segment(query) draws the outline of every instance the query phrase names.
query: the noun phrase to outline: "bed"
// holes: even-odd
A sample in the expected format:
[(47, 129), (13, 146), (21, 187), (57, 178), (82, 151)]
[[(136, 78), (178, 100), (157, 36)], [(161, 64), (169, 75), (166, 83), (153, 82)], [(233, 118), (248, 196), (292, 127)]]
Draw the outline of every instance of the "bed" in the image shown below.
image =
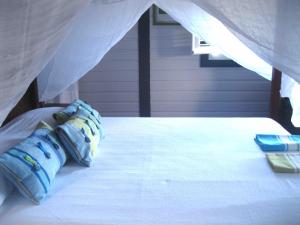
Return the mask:
[[(0, 224), (44, 225), (62, 224), (141, 225), (222, 225), (300, 225), (300, 176), (296, 174), (277, 174), (272, 171), (263, 154), (253, 140), (256, 133), (267, 133), (288, 134), (276, 121), (266, 118), (117, 118), (107, 117), (103, 119), (106, 136), (99, 153), (91, 168), (82, 168), (70, 162), (60, 171), (50, 194), (42, 204), (37, 207), (17, 193), (13, 193), (0, 209)], [(61, 108), (46, 108), (32, 111), (19, 117), (0, 129), (0, 152), (16, 143), (31, 132), (39, 120), (43, 119), (51, 123), (51, 114)]]

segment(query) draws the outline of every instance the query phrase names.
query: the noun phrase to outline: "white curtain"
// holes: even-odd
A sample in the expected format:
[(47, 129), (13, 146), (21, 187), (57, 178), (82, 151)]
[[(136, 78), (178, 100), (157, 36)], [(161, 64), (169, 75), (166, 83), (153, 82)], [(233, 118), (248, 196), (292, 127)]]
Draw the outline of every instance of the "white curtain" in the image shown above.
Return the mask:
[[(226, 0), (144, 0), (102, 1), (98, 0), (83, 11), (74, 24), (72, 31), (61, 47), (57, 54), (42, 72), (40, 76), (46, 81), (41, 86), (40, 96), (41, 100), (52, 98), (73, 82), (77, 80), (96, 65), (107, 51), (117, 42), (138, 19), (139, 17), (153, 2), (166, 11), (188, 30), (196, 35), (208, 40), (213, 44), (219, 47), (225, 54), (245, 67), (254, 71), (270, 80), (271, 65), (291, 75), (295, 80), (299, 81), (300, 74), (298, 70), (300, 63), (299, 46), (294, 47), (298, 40), (300, 29), (294, 25), (299, 18), (300, 6), (298, 1), (283, 2), (279, 0), (256, 0), (248, 1)], [(59, 83), (52, 80), (56, 75), (61, 77)]]
[(223, 54), (232, 59), (244, 67), (257, 73), (269, 80), (271, 80), (272, 66), (267, 63), (258, 56), (244, 44), (221, 22), (206, 12), (197, 5), (191, 1), (173, 0), (157, 0), (156, 3), (159, 7), (163, 9), (177, 21), (180, 21), (181, 25), (196, 36), (207, 41), (214, 46), (216, 46)]
[[(99, 1), (95, 0), (89, 6), (82, 11), (73, 24), (72, 30), (63, 43), (55, 56), (44, 69), (38, 77), (39, 87), (39, 97), (40, 101), (45, 101), (53, 98), (71, 84), (76, 81), (94, 67), (102, 58), (109, 49), (124, 36), (129, 29), (137, 22), (142, 13), (150, 7), (154, 1), (150, 0)], [(199, 6), (190, 1), (174, 0), (157, 0), (155, 3), (166, 11), (192, 33), (202, 37), (218, 47), (229, 57), (233, 59), (245, 67), (254, 71), (260, 74), (267, 79), (271, 79), (271, 66), (265, 62), (255, 54), (241, 42), (220, 22), (201, 9)], [(243, 55), (239, 54), (242, 50)], [(54, 78), (58, 76), (59, 80)]]
[(89, 1), (81, 0), (74, 0), (70, 1), (66, 0), (20, 0), (16, 1), (8, 0), (1, 0), (0, 3), (0, 125), (9, 112), (16, 104), (23, 95), (31, 82), (48, 62), (63, 39), (68, 29), (69, 24), (80, 9), (87, 5)]
[(40, 74), (38, 80), (40, 80), (39, 85), (39, 99), (43, 101), (54, 98), (57, 94), (62, 92), (68, 86), (79, 79), (95, 66), (96, 66), (103, 57), (135, 24), (143, 13), (151, 6), (152, 1), (146, 0), (117, 0), (106, 1), (95, 0), (80, 13), (73, 25), (72, 30), (62, 44), (54, 57)]
[(300, 0), (290, 0), (286, 1), (278, 0), (253, 0), (249, 1), (231, 0), (156, 0), (156, 3), (184, 26), (188, 30), (194, 34), (208, 40), (213, 44), (220, 48), (223, 53), (236, 61), (243, 66), (258, 73), (267, 79), (271, 78), (271, 65), (287, 74), (292, 78), (285, 76), (282, 83), (282, 97), (289, 97), (293, 108), (292, 123), (296, 126), (300, 127), (300, 94), (299, 90), (300, 74), (300, 46), (298, 43), (300, 39)]
[(299, 24), (300, 18), (300, 0), (289, 0), (285, 1), (279, 0), (197, 0), (182, 0), (185, 1), (192, 2), (220, 20), (227, 27), (247, 46), (261, 58), (274, 67), (289, 75), (298, 82), (300, 82), (300, 45), (298, 44), (300, 36), (300, 28)]

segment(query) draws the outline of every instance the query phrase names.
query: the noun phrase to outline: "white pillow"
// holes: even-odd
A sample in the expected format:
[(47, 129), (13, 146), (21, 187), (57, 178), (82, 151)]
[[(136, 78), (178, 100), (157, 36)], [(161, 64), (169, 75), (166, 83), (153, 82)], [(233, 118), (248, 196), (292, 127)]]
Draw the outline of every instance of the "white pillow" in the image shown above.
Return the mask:
[[(29, 111), (19, 116), (4, 126), (0, 128), (0, 154), (4, 152), (24, 139), (30, 135), (35, 129), (38, 123), (42, 120), (46, 121), (49, 125), (55, 126), (55, 121), (52, 116), (55, 112), (61, 111), (64, 108), (58, 107), (50, 107), (46, 108), (42, 108)], [(7, 196), (11, 193), (13, 189), (13, 185), (3, 177), (3, 176), (0, 172), (0, 208), (4, 201)]]

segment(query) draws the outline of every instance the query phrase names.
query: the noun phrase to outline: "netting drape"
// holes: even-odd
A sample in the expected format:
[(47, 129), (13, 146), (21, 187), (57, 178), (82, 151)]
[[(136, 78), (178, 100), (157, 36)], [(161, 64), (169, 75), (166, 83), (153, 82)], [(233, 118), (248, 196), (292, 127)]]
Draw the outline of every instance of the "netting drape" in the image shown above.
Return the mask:
[(125, 35), (138, 20), (143, 13), (152, 5), (152, 1), (146, 0), (103, 1), (94, 1), (80, 13), (73, 25), (72, 30), (64, 41), (54, 57), (40, 74), (38, 79), (39, 83), (39, 99), (43, 101), (53, 98), (60, 93), (71, 84), (79, 79), (95, 66), (96, 66), (106, 53)]
[(282, 97), (289, 97), (293, 110), (292, 122), (296, 126), (300, 127), (300, 97), (299, 93), (300, 71), (300, 46), (298, 42), (300, 39), (300, 28), (299, 24), (300, 18), (300, 1), (296, 0), (283, 1), (279, 0), (246, 0), (242, 1), (238, 0), (157, 0), (156, 3), (182, 24), (189, 31), (210, 41), (217, 46), (228, 56), (232, 58), (243, 66), (256, 72), (269, 80), (272, 66), (289, 75), (289, 78), (286, 74), (282, 83)]
[(48, 62), (63, 39), (73, 18), (81, 8), (85, 7), (90, 2), (83, 0), (53, 0), (49, 1), (43, 0), (34, 0), (30, 1), (24, 0), (17, 1), (3, 0), (0, 3), (0, 125), (9, 112), (16, 104), (23, 95), (31, 82), (38, 75), (41, 70)]
[(195, 35), (207, 41), (214, 46), (218, 47), (224, 55), (232, 59), (244, 67), (253, 71), (259, 74), (265, 78), (271, 80), (272, 67), (267, 63), (263, 60), (243, 43), (220, 21), (202, 9), (197, 5), (191, 1), (173, 0), (157, 0), (156, 4), (163, 9), (169, 13), (175, 20), (180, 21), (181, 25), (189, 31)]
[(300, 1), (296, 0), (290, 0), (286, 1), (278, 0), (245, 0), (241, 1), (237, 0), (191, 0), (188, 2), (192, 2), (220, 20), (241, 41), (261, 58), (274, 67), (282, 71), (290, 76), (299, 83), (300, 81), (300, 45), (297, 44), (300, 37), (300, 28), (299, 24), (300, 18)]
[[(284, 3), (279, 0), (257, 0), (251, 1), (221, 0), (156, 0), (155, 3), (166, 11), (189, 31), (208, 40), (213, 44), (217, 46), (227, 55), (245, 67), (252, 70), (270, 80), (271, 65), (284, 72), (299, 81), (300, 73), (298, 69), (300, 64), (299, 46), (294, 47), (298, 40), (300, 30), (299, 26), (295, 27), (295, 23), (300, 17), (300, 5), (298, 1), (289, 1)], [(74, 25), (72, 33), (64, 42), (58, 53), (41, 74), (42, 80), (47, 81), (41, 84), (41, 101), (53, 97), (93, 67), (103, 56), (126, 32), (138, 18), (154, 1), (144, 1), (94, 1), (93, 6), (85, 10), (78, 19), (76, 26)], [(50, 80), (58, 74), (61, 78), (60, 83), (55, 84)], [(113, 33), (120, 34), (114, 37)], [(80, 45), (76, 46), (77, 40)], [(97, 41), (101, 41), (100, 45)]]
[[(0, 123), (20, 98), (32, 80), (39, 74), (39, 88), (40, 100), (47, 100), (53, 98), (85, 74), (99, 62), (107, 51), (124, 36), (129, 29), (136, 23), (145, 10), (155, 3), (167, 12), (188, 30), (196, 35), (201, 36), (217, 46), (227, 55), (245, 67), (253, 70), (267, 78), (270, 77), (271, 65), (287, 74), (297, 82), (300, 82), (300, 46), (298, 42), (300, 38), (300, 27), (298, 23), (300, 19), (300, 2), (296, 0), (283, 1), (279, 0), (160, 0), (48, 0), (24, 0), (18, 1), (2, 0), (0, 6)], [(298, 107), (299, 96), (290, 95), (293, 107)]]

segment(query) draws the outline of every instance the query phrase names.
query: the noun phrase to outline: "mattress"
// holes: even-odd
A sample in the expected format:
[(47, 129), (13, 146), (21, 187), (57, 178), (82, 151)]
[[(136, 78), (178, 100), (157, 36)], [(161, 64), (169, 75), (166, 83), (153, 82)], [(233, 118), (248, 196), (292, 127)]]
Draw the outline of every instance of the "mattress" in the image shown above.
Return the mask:
[(16, 193), (9, 197), (0, 210), (0, 224), (44, 225), (67, 224), (135, 225), (261, 225), (300, 225), (300, 177), (296, 174), (277, 174), (272, 171), (263, 154), (253, 140), (256, 133), (265, 133), (288, 134), (283, 128), (271, 119), (263, 118), (102, 118), (107, 136), (101, 146), (100, 153), (90, 168), (79, 167), (73, 163), (68, 163), (59, 173), (49, 197), (38, 207)]

